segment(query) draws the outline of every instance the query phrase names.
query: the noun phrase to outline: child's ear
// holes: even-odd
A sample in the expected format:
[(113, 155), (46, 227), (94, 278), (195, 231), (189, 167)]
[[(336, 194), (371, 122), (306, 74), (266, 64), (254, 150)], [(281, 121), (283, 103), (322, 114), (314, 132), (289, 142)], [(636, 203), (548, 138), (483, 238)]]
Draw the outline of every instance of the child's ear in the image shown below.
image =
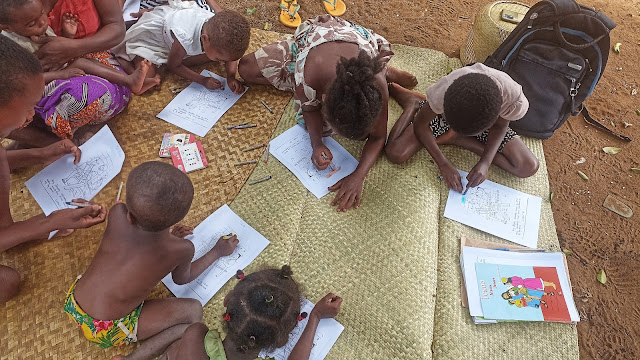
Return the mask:
[(208, 43), (210, 40), (209, 36), (207, 35), (209, 34), (204, 33), (202, 34), (201, 35), (201, 41), (204, 43)]

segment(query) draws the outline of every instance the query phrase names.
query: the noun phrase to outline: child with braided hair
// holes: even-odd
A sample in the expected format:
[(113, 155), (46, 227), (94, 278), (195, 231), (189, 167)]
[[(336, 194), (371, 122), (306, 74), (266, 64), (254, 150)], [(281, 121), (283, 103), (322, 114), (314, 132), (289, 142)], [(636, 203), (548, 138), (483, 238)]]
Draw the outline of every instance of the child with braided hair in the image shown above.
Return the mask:
[(366, 141), (355, 171), (328, 189), (337, 193), (331, 205), (337, 205), (337, 211), (345, 211), (353, 206), (359, 207), (365, 178), (384, 148), (387, 134), (388, 106), (389, 91), (386, 83), (394, 82), (406, 87), (414, 87), (417, 83), (416, 77), (387, 65), (393, 54), (390, 43), (379, 35), (361, 26), (330, 15), (324, 15), (303, 22), (291, 37), (266, 46), (241, 58), (238, 71), (240, 75), (246, 82), (274, 86), (281, 90), (293, 92), (297, 122), (305, 126), (309, 134), (313, 150), (311, 160), (319, 170), (327, 169), (332, 160), (332, 154), (322, 142), (322, 138), (334, 132), (348, 138)]
[[(295, 327), (297, 323), (306, 317), (306, 313), (300, 313), (301, 305), (301, 294), (290, 267), (286, 265), (279, 269), (267, 269), (244, 276), (240, 270), (238, 276), (241, 280), (224, 299), (224, 305), (227, 310), (223, 317), (227, 334), (223, 342), (215, 330), (210, 330), (203, 323), (196, 323), (189, 326), (180, 340), (171, 345), (161, 359), (166, 360), (181, 359), (200, 360), (241, 359), (255, 359), (263, 349), (270, 349), (282, 347), (288, 342), (290, 333)], [(313, 341), (318, 324), (321, 319), (335, 317), (339, 312), (342, 299), (330, 292), (317, 303), (308, 316), (309, 320), (300, 338), (290, 354), (289, 359), (308, 359), (313, 345)]]

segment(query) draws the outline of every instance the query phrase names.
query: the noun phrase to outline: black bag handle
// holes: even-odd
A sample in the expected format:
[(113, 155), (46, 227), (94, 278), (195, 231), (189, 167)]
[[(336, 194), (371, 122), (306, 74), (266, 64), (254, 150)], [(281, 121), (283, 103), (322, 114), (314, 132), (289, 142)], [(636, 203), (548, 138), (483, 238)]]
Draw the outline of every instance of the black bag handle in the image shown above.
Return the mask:
[(559, 21), (554, 23), (553, 28), (554, 26), (554, 30), (557, 40), (564, 46), (576, 50), (584, 49), (588, 47), (594, 46), (596, 44), (606, 36), (606, 34), (601, 35), (595, 39), (587, 43), (581, 44), (574, 44), (566, 40), (564, 36), (561, 31)]
[(614, 131), (603, 125), (591, 117), (591, 116), (586, 106), (582, 105), (581, 112), (586, 122), (592, 125), (597, 129), (600, 130), (627, 142), (631, 142), (633, 140), (626, 136)]

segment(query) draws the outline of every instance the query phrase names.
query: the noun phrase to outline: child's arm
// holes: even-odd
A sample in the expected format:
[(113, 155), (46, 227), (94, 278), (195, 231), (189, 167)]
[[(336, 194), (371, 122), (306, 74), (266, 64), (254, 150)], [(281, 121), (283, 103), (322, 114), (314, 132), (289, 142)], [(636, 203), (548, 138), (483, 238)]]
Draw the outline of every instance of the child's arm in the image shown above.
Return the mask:
[(488, 170), (503, 140), (508, 128), (510, 121), (499, 117), (488, 130), (488, 135), (482, 156), (476, 165), (472, 168), (467, 177), (468, 183), (468, 187), (474, 187), (482, 183), (487, 178)]
[(428, 103), (424, 103), (423, 108), (419, 110), (414, 119), (414, 132), (417, 138), (420, 142), (427, 150), (437, 165), (445, 183), (452, 189), (459, 192), (462, 192), (462, 187), (461, 178), (457, 170), (442, 153), (439, 148), (429, 124), (436, 115), (434, 111), (430, 107)]
[(192, 82), (196, 82), (211, 90), (215, 89), (222, 88), (221, 82), (214, 78), (203, 76), (191, 70), (182, 63), (186, 55), (186, 51), (174, 35), (172, 35), (174, 41), (169, 53), (167, 65), (169, 70), (173, 73)]
[(80, 161), (81, 151), (71, 140), (65, 139), (43, 148), (15, 150), (6, 151), (3, 149), (1, 150), (6, 157), (10, 170), (40, 164), (48, 165), (66, 154), (75, 154), (74, 164), (76, 164)]
[(242, 84), (236, 77), (238, 66), (238, 60), (234, 61), (229, 61), (225, 62), (225, 66), (227, 83), (230, 89), (236, 94), (240, 94), (244, 89)]
[(288, 357), (289, 360), (308, 360), (312, 349), (316, 331), (320, 320), (326, 318), (333, 318), (339, 313), (342, 300), (339, 296), (329, 293), (318, 302), (314, 307), (309, 316), (307, 324), (301, 336)]
[(230, 255), (235, 249), (239, 241), (236, 235), (231, 235), (220, 237), (218, 241), (214, 247), (202, 257), (192, 262), (194, 251), (193, 243), (189, 242), (191, 246), (190, 256), (184, 257), (184, 261), (172, 271), (172, 278), (175, 283), (179, 285), (187, 284), (195, 279), (205, 270), (219, 258)]

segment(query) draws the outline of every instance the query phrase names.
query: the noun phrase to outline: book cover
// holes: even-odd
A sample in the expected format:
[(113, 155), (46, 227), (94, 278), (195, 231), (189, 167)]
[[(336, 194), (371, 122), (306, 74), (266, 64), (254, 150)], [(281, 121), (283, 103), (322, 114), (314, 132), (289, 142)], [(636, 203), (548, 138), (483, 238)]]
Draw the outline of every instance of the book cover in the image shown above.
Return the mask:
[(556, 267), (521, 266), (495, 264), (476, 262), (477, 285), (480, 293), (480, 300), (484, 319), (532, 321), (570, 322), (571, 320), (563, 289), (560, 284)]
[(197, 140), (197, 142), (177, 147), (170, 148), (170, 152), (173, 163), (176, 168), (185, 173), (205, 168), (208, 164), (201, 142)]
[(179, 134), (165, 133), (162, 140), (161, 147), (159, 151), (159, 156), (163, 158), (170, 158), (171, 156), (169, 150), (171, 147), (180, 146), (187, 144), (194, 143), (195, 141), (195, 136), (192, 134)]

